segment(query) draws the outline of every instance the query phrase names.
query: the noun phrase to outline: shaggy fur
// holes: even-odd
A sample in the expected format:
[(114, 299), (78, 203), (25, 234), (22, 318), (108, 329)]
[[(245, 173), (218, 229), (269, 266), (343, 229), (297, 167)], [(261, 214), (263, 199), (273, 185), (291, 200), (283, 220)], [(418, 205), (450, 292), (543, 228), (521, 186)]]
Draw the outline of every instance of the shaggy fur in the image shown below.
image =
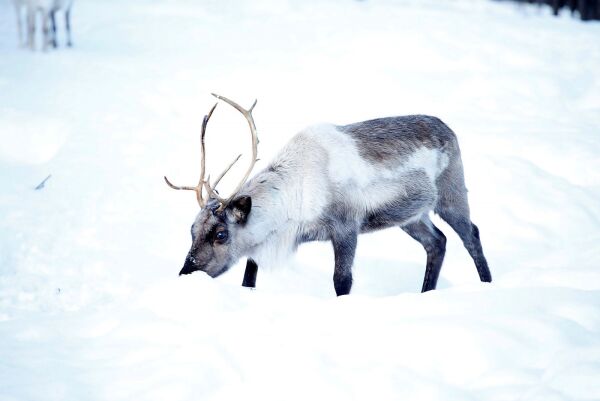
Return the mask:
[[(331, 241), (334, 249), (334, 287), (338, 295), (349, 294), (352, 283), (352, 267), (358, 234), (397, 225), (423, 245), (427, 253), (427, 265), (422, 291), (435, 289), (445, 251), (446, 238), (429, 219), (429, 211), (435, 211), (458, 233), (475, 262), (481, 281), (491, 281), (491, 275), (481, 248), (477, 227), (470, 221), (466, 190), (459, 147), (454, 133), (441, 121), (434, 117), (417, 115), (379, 119), (343, 126), (321, 125), (308, 128), (296, 135), (270, 164), (244, 185), (233, 203), (220, 213), (216, 211), (216, 202), (212, 201), (199, 214), (192, 228), (193, 244), (181, 274), (202, 270), (214, 277), (224, 272), (241, 257), (246, 256), (257, 262), (247, 265), (252, 269), (293, 252), (299, 244), (309, 241)], [(220, 227), (225, 227), (229, 235), (225, 243), (215, 243), (213, 232)], [(247, 276), (256, 281), (256, 271), (247, 272)]]

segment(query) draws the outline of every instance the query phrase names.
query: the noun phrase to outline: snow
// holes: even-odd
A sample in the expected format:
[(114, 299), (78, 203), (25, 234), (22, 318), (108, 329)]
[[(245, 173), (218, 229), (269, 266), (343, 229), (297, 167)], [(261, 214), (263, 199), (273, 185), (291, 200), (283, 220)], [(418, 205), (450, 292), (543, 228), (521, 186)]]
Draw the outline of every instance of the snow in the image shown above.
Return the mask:
[[(566, 15), (553, 18), (548, 9), (480, 0), (258, 1), (108, 0), (76, 2), (73, 13), (74, 48), (44, 53), (18, 49), (12, 3), (0, 2), (0, 323), (0, 400), (304, 400), (308, 399), (527, 400), (600, 400), (600, 145), (600, 23), (583, 23)], [(494, 283), (480, 284), (471, 259), (452, 230), (437, 218), (433, 220), (448, 237), (447, 254), (437, 291), (420, 295), (425, 259), (421, 246), (397, 229), (360, 236), (352, 295), (336, 299), (331, 281), (333, 256), (328, 243), (305, 244), (287, 265), (259, 271), (256, 291), (241, 287), (243, 262), (216, 280), (201, 273), (176, 277), (190, 244), (189, 227), (198, 208), (193, 195), (170, 190), (161, 179), (164, 174), (177, 184), (194, 183), (198, 173), (198, 134), (201, 118), (214, 102), (209, 92), (217, 92), (249, 106), (255, 97), (259, 100), (254, 112), (260, 139), (258, 169), (302, 127), (321, 122), (344, 124), (382, 116), (422, 113), (439, 116), (457, 133), (462, 149), (473, 219), (479, 227)], [(223, 104), (216, 109), (207, 136), (208, 170), (219, 171), (239, 152), (246, 152), (236, 171), (244, 171), (250, 140), (244, 120)], [(236, 172), (223, 186), (233, 189)], [(33, 189), (50, 174), (43, 190)]]

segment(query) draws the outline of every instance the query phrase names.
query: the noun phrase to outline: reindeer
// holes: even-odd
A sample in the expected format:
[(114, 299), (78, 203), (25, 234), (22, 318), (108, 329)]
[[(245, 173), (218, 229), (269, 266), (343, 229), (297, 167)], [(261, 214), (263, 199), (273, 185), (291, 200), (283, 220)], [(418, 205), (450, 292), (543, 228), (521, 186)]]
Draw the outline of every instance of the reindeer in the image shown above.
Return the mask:
[(43, 42), (42, 46), (43, 50), (47, 50), (48, 46), (51, 45), (55, 48), (58, 46), (56, 34), (57, 33), (55, 16), (58, 11), (63, 10), (65, 17), (65, 24), (67, 35), (67, 45), (72, 47), (70, 14), (73, 0), (13, 0), (17, 15), (17, 22), (20, 46), (24, 44), (23, 40), (21, 14), (24, 7), (27, 11), (27, 45), (31, 50), (35, 50), (35, 41), (36, 23), (37, 15), (40, 14), (41, 18), (43, 37)]
[(471, 222), (460, 152), (455, 133), (436, 117), (417, 115), (375, 119), (342, 126), (327, 124), (310, 127), (297, 134), (268, 166), (248, 181), (249, 176), (257, 160), (257, 132), (252, 113), (257, 101), (248, 110), (223, 96), (212, 95), (237, 109), (248, 122), (252, 139), (252, 159), (242, 179), (229, 197), (222, 197), (215, 188), (221, 179), (239, 159), (240, 155), (211, 183), (210, 176), (205, 180), (205, 135), (208, 122), (217, 105), (204, 117), (201, 132), (201, 156), (200, 179), (196, 186), (175, 186), (164, 176), (166, 184), (175, 190), (193, 190), (201, 208), (191, 228), (192, 244), (179, 275), (202, 271), (214, 278), (225, 272), (243, 256), (248, 257), (243, 283), (247, 287), (255, 287), (258, 265), (269, 262), (274, 256), (294, 252), (300, 244), (311, 241), (331, 241), (334, 253), (333, 283), (337, 296), (349, 294), (352, 284), (352, 267), (359, 234), (397, 226), (425, 247), (427, 259), (422, 292), (435, 289), (445, 253), (446, 237), (430, 220), (429, 213), (434, 211), (456, 231), (474, 261), (481, 281), (491, 283), (491, 274), (482, 250), (478, 228)]

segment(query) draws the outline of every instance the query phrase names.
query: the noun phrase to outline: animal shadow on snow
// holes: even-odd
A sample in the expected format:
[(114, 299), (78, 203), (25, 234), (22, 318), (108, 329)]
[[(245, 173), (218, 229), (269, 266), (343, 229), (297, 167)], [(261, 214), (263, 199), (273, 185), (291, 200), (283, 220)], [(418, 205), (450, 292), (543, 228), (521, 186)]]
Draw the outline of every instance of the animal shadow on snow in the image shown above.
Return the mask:
[[(351, 294), (373, 296), (377, 297), (386, 296), (393, 296), (405, 293), (421, 293), (421, 286), (424, 270), (422, 263), (402, 261), (395, 259), (383, 259), (363, 258), (357, 257), (353, 268), (354, 280)], [(437, 289), (449, 288), (449, 282), (440, 275), (438, 283)]]

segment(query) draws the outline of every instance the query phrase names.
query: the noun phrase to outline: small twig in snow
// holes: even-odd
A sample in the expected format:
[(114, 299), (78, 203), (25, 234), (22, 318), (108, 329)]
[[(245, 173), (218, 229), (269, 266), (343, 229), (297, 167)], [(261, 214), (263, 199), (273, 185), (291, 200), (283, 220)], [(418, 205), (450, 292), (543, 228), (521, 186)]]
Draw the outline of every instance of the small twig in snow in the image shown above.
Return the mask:
[(50, 174), (39, 184), (35, 187), (35, 190), (40, 190), (44, 188), (46, 182), (51, 178), (51, 174)]

